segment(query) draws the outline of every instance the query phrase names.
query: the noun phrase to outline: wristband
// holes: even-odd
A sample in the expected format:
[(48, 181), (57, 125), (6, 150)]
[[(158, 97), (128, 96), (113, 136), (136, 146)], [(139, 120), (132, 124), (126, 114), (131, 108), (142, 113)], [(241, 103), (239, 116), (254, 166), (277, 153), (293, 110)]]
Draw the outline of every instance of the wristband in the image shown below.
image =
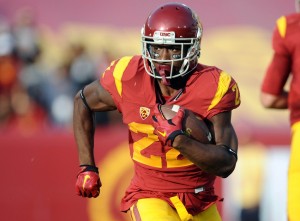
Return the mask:
[(84, 165), (80, 165), (80, 166), (82, 169), (83, 170), (79, 173), (89, 171), (95, 172), (99, 174), (99, 171), (97, 167), (96, 166), (88, 165), (82, 164)]

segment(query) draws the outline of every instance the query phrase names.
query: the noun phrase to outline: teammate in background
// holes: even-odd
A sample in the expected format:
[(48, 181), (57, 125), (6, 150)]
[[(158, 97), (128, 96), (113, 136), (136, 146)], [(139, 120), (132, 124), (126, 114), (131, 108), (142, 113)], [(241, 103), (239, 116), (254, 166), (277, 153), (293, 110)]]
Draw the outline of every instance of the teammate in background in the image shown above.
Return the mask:
[[(101, 183), (95, 162), (94, 151), (94, 135), (93, 116), (95, 111), (109, 111), (117, 109), (122, 113), (124, 123), (128, 125), (130, 153), (134, 164), (134, 175), (121, 203), (121, 211), (130, 213), (132, 220), (154, 221), (176, 221), (199, 220), (221, 221), (216, 203), (220, 198), (215, 194), (214, 185), (216, 176), (225, 178), (234, 171), (237, 160), (238, 140), (231, 121), (232, 110), (240, 106), (240, 96), (237, 84), (230, 75), (214, 66), (208, 66), (198, 63), (202, 33), (202, 26), (196, 14), (186, 5), (177, 3), (170, 3), (161, 6), (154, 10), (148, 17), (142, 30), (142, 55), (123, 57), (112, 62), (102, 75), (100, 81), (96, 81), (88, 85), (77, 94), (74, 100), (74, 133), (78, 148), (80, 171), (77, 177), (76, 188), (78, 195), (85, 197), (97, 197), (100, 192)], [(184, 108), (192, 110), (199, 116), (205, 119), (211, 128), (214, 142), (210, 144), (203, 144), (185, 135), (182, 130), (182, 120), (184, 116)], [(172, 119), (172, 123), (162, 118), (158, 110), (159, 104), (175, 104), (181, 106), (176, 116)], [(164, 131), (163, 136), (158, 133), (160, 128)], [(156, 115), (156, 121), (152, 119)]]
[[(261, 102), (263, 106), (267, 108), (284, 109), (290, 109), (290, 122), (292, 134), (290, 160), (288, 175), (288, 215), (289, 221), (300, 221), (300, 205), (299, 201), (300, 197), (300, 134), (300, 0), (296, 0), (296, 13), (280, 17), (277, 21), (277, 25), (273, 34), (273, 46), (274, 52), (272, 60), (266, 72), (261, 89)], [(291, 75), (291, 82), (289, 92), (284, 89), (288, 79)]]

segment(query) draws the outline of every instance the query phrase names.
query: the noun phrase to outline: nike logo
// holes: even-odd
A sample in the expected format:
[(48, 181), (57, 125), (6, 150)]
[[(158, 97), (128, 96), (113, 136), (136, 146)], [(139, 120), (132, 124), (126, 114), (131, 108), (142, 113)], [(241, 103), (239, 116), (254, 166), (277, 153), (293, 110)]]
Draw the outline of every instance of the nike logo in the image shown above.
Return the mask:
[(165, 137), (166, 135), (166, 131), (163, 132), (157, 131), (161, 136)]
[(90, 179), (90, 175), (85, 175), (82, 187), (83, 191), (85, 188), (84, 188), (87, 181), (88, 180)]

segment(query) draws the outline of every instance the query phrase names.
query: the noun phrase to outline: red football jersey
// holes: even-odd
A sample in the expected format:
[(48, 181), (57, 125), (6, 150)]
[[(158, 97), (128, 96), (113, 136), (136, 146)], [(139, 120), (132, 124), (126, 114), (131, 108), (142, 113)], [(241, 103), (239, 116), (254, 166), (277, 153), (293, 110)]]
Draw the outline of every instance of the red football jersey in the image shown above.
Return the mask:
[(274, 55), (272, 60), (267, 70), (262, 86), (262, 91), (268, 93), (275, 95), (280, 95), (282, 92), (290, 74), (292, 74), (291, 84), (290, 86), (288, 102), (289, 108), (291, 112), (290, 117), (291, 124), (295, 123), (296, 121), (300, 121), (300, 13), (280, 17), (277, 21), (277, 25), (273, 33), (273, 45)]
[[(154, 132), (154, 128), (152, 125), (153, 108), (157, 102), (155, 82), (154, 78), (148, 75), (144, 69), (143, 60), (141, 56), (134, 56), (132, 57), (124, 57), (113, 62), (109, 68), (104, 72), (101, 78), (101, 84), (112, 96), (119, 110), (122, 114), (124, 123), (128, 125), (129, 133), (129, 142), (130, 152), (134, 165), (135, 172), (130, 185), (127, 190), (122, 202), (122, 210), (126, 211), (134, 202), (140, 198), (149, 197), (156, 197), (163, 198), (168, 201), (170, 197), (180, 193), (181, 199), (191, 213), (195, 214), (203, 210), (217, 200), (213, 188), (215, 176), (205, 173), (184, 157), (176, 149), (166, 146), (162, 146)], [(181, 90), (174, 97), (170, 97), (167, 103), (179, 105), (191, 110), (203, 118), (209, 118), (221, 112), (232, 110), (240, 105), (240, 96), (238, 86), (232, 77), (226, 73), (215, 67), (210, 67), (198, 64), (197, 70), (188, 80), (185, 88)], [(202, 187), (206, 190), (195, 195), (195, 190)]]

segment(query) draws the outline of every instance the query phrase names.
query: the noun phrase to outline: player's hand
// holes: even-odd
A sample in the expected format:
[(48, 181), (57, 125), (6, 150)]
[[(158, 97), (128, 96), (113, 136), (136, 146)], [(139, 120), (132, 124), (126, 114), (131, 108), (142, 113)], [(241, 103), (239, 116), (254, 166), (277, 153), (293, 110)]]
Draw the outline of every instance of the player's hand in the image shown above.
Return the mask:
[(182, 129), (182, 122), (185, 115), (185, 113), (184, 109), (180, 107), (177, 113), (173, 118), (168, 120), (164, 118), (159, 109), (160, 109), (160, 104), (156, 104), (154, 108), (154, 115), (152, 116), (154, 128), (155, 128), (154, 132), (158, 137), (161, 142), (165, 145), (172, 146), (174, 140), (176, 136), (183, 134), (185, 134), (183, 130)]
[(96, 198), (99, 194), (100, 192), (100, 188), (102, 185), (99, 176), (98, 168), (94, 166), (88, 165), (80, 165), (81, 168), (77, 176), (77, 180), (75, 185), (76, 191), (79, 196), (91, 198), (92, 197)]

